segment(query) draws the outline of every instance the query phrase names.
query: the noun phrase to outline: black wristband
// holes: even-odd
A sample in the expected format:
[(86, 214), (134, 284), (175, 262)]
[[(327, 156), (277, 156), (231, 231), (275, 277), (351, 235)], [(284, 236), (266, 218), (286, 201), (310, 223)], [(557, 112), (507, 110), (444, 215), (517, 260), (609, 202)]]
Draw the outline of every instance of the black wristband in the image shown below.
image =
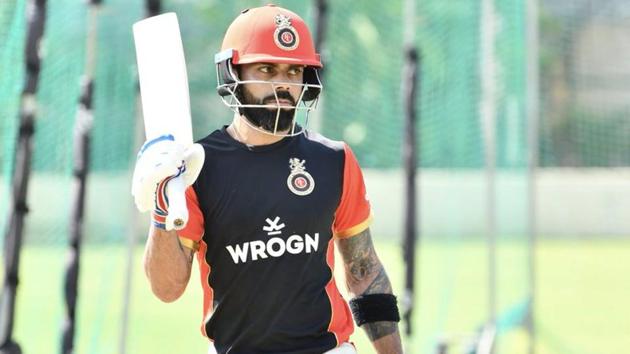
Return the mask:
[(400, 320), (396, 297), (391, 294), (368, 294), (359, 296), (349, 301), (350, 308), (354, 318), (358, 326), (368, 323), (382, 321), (399, 322)]

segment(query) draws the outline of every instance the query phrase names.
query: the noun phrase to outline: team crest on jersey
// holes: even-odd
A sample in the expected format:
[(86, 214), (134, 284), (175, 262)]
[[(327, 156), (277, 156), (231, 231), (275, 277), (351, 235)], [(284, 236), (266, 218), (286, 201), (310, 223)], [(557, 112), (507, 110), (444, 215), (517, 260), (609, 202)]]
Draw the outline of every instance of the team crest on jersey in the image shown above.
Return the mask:
[(314, 190), (315, 184), (313, 177), (306, 171), (305, 166), (305, 160), (301, 160), (297, 158), (292, 158), (289, 160), (289, 164), (291, 171), (287, 180), (287, 184), (289, 189), (295, 194), (301, 196), (305, 196), (309, 194)]
[(291, 24), (290, 18), (281, 14), (275, 16), (276, 31), (275, 29), (274, 34), (274, 39), (275, 43), (280, 49), (290, 51), (296, 49), (299, 43), (299, 37), (297, 31)]

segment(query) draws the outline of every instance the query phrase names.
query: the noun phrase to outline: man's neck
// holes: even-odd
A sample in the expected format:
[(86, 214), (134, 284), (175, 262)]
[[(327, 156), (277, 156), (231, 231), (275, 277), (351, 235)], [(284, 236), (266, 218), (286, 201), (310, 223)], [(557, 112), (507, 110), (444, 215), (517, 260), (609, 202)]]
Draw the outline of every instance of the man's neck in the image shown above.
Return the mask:
[(252, 128), (245, 120), (246, 118), (235, 113), (233, 121), (227, 129), (228, 133), (236, 140), (248, 146), (258, 146), (269, 145), (282, 140), (283, 136), (277, 136), (270, 133), (265, 133)]

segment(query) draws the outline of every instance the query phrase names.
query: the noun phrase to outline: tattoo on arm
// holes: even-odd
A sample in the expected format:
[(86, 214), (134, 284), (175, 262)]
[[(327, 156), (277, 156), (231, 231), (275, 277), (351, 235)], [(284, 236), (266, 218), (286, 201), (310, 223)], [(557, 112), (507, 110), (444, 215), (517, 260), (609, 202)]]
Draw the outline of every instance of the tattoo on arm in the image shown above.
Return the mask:
[(375, 252), (369, 229), (366, 230), (357, 235), (347, 239), (342, 239), (338, 241), (339, 249), (343, 259), (346, 272), (347, 281), (350, 291), (356, 295), (364, 294), (385, 293), (392, 293), (391, 285), (383, 267)]
[[(392, 293), (392, 287), (384, 268), (377, 256), (372, 242), (369, 229), (366, 230), (357, 235), (347, 239), (341, 239), (337, 243), (344, 262), (347, 284), (350, 291), (355, 295)], [(361, 326), (366, 332), (372, 342), (383, 337), (394, 333), (398, 331), (398, 327), (396, 322), (390, 322), (383, 321), (365, 324)]]
[(361, 326), (365, 331), (369, 339), (373, 342), (381, 338), (398, 332), (398, 326), (397, 322), (379, 321), (381, 322), (377, 322), (367, 323)]

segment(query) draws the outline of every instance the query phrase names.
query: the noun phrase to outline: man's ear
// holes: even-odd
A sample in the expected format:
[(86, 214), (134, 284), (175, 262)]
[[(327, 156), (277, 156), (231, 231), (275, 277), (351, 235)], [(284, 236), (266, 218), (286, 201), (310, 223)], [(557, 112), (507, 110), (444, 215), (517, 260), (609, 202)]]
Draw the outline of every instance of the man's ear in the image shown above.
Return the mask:
[(236, 79), (240, 81), (241, 79), (241, 69), (242, 69), (241, 65), (233, 65), (233, 68), (234, 74), (236, 77)]

